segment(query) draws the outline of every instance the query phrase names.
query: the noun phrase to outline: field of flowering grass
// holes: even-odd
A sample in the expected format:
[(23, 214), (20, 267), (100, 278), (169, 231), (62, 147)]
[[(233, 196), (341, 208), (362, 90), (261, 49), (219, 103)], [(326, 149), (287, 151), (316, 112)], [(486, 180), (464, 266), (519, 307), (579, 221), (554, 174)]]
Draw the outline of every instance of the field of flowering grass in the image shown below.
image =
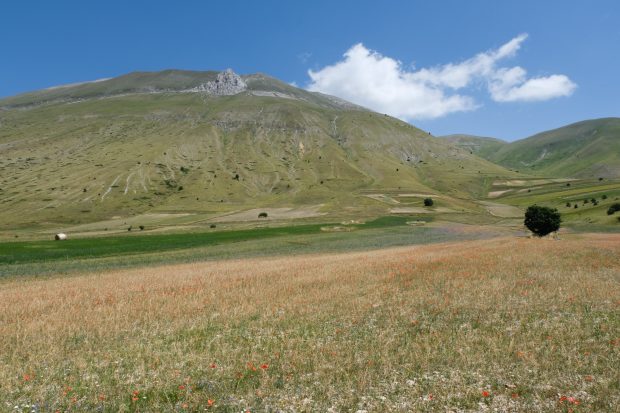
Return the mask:
[(570, 234), (559, 240), (510, 237), (392, 248), (370, 251), (254, 258), (115, 270), (47, 278), (15, 278), (0, 280), (0, 412), (151, 412), (155, 411), (272, 412), (446, 412), (614, 412), (620, 405), (620, 234)]

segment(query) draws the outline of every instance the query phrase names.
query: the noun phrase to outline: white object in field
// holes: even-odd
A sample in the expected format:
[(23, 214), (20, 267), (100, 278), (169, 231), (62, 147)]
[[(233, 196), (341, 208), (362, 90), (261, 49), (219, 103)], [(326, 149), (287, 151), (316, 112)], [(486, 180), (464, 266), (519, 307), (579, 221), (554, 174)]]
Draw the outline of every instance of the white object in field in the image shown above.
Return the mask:
[(55, 235), (55, 240), (65, 240), (67, 239), (67, 235), (63, 233), (59, 233)]

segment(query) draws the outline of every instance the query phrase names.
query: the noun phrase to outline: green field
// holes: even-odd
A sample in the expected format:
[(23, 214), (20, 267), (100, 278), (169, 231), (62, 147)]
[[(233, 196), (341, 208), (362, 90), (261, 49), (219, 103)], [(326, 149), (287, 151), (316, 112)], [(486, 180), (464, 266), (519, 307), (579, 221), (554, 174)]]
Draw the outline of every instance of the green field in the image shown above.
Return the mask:
[(35, 275), (48, 275), (86, 271), (157, 265), (167, 263), (174, 263), (267, 256), (355, 251), (394, 246), (422, 244), (454, 240), (479, 239), (514, 233), (514, 229), (472, 226), (445, 223), (423, 224), (429, 217), (413, 217), (391, 216), (381, 218), (362, 224), (315, 224), (240, 230), (151, 235), (135, 234), (123, 236), (78, 239), (62, 241), (21, 241), (0, 243), (0, 276)]

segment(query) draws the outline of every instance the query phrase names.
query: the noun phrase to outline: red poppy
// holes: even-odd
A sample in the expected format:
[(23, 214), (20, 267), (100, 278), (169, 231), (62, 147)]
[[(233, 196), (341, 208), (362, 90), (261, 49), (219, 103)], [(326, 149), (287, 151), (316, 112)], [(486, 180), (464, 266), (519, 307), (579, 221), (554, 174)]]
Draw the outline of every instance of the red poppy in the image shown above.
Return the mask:
[(263, 364), (259, 367), (264, 370), (268, 369), (269, 365), (268, 367), (268, 364)]
[(213, 406), (214, 402), (214, 400), (210, 399), (208, 399), (207, 403), (209, 407)]
[(214, 369), (218, 366), (214, 363), (213, 363), (209, 366), (213, 369)]
[(490, 396), (490, 392), (489, 392), (485, 390), (486, 391), (482, 391), (482, 396), (484, 397), (488, 397)]

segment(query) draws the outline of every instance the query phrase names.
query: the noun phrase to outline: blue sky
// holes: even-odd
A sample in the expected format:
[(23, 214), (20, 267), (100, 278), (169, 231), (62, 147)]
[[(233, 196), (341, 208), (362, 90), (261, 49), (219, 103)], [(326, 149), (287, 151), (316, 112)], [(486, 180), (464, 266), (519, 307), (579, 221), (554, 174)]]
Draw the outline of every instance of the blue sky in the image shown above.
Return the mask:
[[(4, 3), (0, 15), (0, 97), (61, 84), (116, 76), (133, 71), (146, 71), (173, 68), (204, 70), (232, 68), (239, 73), (263, 72), (299, 86), (334, 93), (407, 120), (433, 134), (468, 133), (511, 140), (584, 119), (620, 115), (620, 2), (614, 1), (386, 1), (314, 1), (310, 2), (276, 1), (214, 2), (198, 1), (18, 1)], [(500, 56), (502, 45), (514, 46)]]

